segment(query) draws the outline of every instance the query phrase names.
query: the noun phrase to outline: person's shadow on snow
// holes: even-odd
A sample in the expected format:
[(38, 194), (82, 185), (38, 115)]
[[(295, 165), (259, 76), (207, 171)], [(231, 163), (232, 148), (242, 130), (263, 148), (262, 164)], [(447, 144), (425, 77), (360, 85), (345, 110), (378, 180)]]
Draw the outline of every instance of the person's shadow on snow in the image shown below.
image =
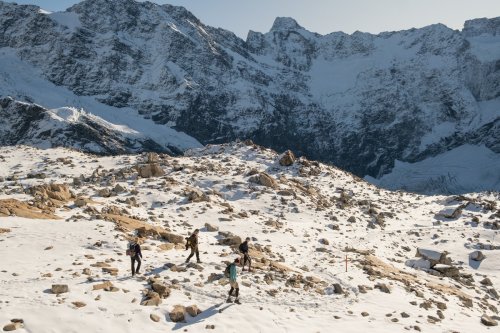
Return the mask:
[[(235, 304), (229, 304), (224, 307), (224, 303), (218, 304), (214, 305), (200, 313), (199, 315), (193, 318), (188, 315), (186, 315), (186, 322), (177, 322), (172, 330), (178, 330), (186, 327), (190, 325), (196, 324), (202, 322), (207, 319), (225, 310), (234, 305)], [(168, 316), (167, 314), (167, 317), (169, 320)]]

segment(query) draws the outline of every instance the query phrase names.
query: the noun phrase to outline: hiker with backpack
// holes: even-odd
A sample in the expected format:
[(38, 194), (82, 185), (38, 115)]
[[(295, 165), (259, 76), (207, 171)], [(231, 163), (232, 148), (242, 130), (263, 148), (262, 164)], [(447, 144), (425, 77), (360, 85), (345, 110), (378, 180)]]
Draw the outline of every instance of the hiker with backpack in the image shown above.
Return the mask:
[(198, 239), (199, 229), (195, 229), (191, 236), (186, 238), (186, 250), (190, 248), (191, 252), (185, 262), (188, 263), (192, 257), (196, 254), (197, 262), (197, 263), (201, 263), (199, 255), (198, 244)]
[(250, 273), (251, 269), (251, 259), (248, 252), (249, 252), (248, 244), (250, 240), (250, 239), (248, 236), (245, 241), (239, 245), (239, 251), (243, 254), (243, 258), (242, 271), (245, 271), (245, 266), (248, 261), (248, 270)]
[(230, 287), (229, 295), (226, 301), (226, 302), (231, 303), (233, 302), (231, 298), (233, 296), (233, 292), (235, 292), (235, 299), (234, 303), (239, 304), (241, 304), (239, 300), (239, 286), (237, 280), (237, 264), (238, 266), (240, 262), (240, 258), (236, 258), (233, 263), (228, 264), (226, 268), (224, 273), (225, 277), (229, 278)]
[[(130, 256), (131, 260), (131, 264), (132, 276), (136, 274), (140, 274), (139, 269), (140, 271), (142, 257), (141, 248), (139, 244), (138, 243), (139, 239), (137, 236), (136, 238), (128, 244), (128, 248), (126, 252), (127, 255)], [(137, 262), (137, 266), (135, 269), (135, 262)]]

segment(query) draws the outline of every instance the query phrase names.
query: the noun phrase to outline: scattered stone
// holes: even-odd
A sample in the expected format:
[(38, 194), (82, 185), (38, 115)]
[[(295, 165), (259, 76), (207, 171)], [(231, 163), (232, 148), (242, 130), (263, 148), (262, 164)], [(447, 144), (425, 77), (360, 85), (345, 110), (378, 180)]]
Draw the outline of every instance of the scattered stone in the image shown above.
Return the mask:
[(86, 305), (86, 303), (80, 301), (76, 301), (71, 303), (77, 308), (85, 307)]
[(161, 298), (166, 298), (169, 296), (170, 296), (171, 291), (170, 290), (167, 286), (159, 283), (153, 283), (151, 287)]
[(150, 319), (155, 322), (159, 322), (160, 321), (160, 317), (158, 315), (154, 314), (150, 314)]
[(195, 317), (202, 312), (196, 305), (192, 305), (185, 308), (186, 312), (192, 317)]
[(480, 251), (474, 251), (469, 254), (469, 258), (474, 261), (481, 261), (485, 259), (486, 258), (484, 254)]
[(219, 231), (219, 228), (208, 223), (207, 224), (206, 222), (205, 227), (208, 232), (215, 232)]
[(390, 289), (389, 288), (386, 284), (382, 283), (379, 283), (375, 285), (375, 288), (379, 289), (382, 292), (387, 293), (391, 293)]
[(343, 294), (344, 292), (342, 287), (339, 283), (335, 283), (334, 285), (333, 283), (334, 293), (337, 294)]
[(169, 314), (170, 319), (174, 322), (181, 322), (185, 321), (185, 312), (186, 310), (184, 306), (180, 305), (175, 305), (174, 308)]
[(250, 181), (267, 187), (273, 188), (277, 188), (278, 184), (274, 178), (273, 178), (268, 174), (264, 172), (263, 172), (250, 178)]
[(485, 325), (486, 326), (497, 326), (498, 324), (498, 322), (489, 316), (485, 314), (481, 317), (481, 323)]
[(294, 163), (296, 158), (292, 151), (288, 150), (284, 153), (283, 153), (279, 159), (279, 164), (283, 166), (290, 166)]
[(480, 281), (481, 284), (485, 286), (492, 286), (492, 284), (491, 280), (487, 277), (484, 278), (484, 279)]
[(68, 285), (64, 284), (53, 284), (51, 288), (51, 292), (54, 294), (60, 294), (69, 292), (69, 290)]

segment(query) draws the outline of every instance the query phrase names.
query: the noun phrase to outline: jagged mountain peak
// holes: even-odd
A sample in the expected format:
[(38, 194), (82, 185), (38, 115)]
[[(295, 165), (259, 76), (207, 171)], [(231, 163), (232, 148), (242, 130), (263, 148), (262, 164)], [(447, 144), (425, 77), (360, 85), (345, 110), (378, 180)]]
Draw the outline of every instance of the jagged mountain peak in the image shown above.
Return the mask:
[(305, 29), (301, 26), (300, 26), (296, 20), (290, 17), (277, 17), (274, 22), (270, 30), (270, 32), (276, 31), (291, 30), (296, 30)]

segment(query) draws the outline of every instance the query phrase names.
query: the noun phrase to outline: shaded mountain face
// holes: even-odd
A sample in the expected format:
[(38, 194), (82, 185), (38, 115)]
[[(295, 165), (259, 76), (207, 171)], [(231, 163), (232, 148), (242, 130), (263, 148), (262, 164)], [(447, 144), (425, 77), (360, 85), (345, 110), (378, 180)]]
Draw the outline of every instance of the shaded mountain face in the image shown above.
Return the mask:
[(61, 13), (44, 14), (35, 6), (23, 6), (0, 2), (0, 48), (14, 49), (19, 58), (37, 67), (50, 82), (68, 88), (77, 95), (91, 96), (109, 106), (134, 108), (141, 117), (186, 133), (204, 144), (225, 142), (237, 139), (253, 139), (256, 143), (279, 150), (292, 149), (298, 154), (335, 164), (360, 176), (380, 177), (391, 172), (396, 161), (415, 163), (465, 145), (482, 145), (496, 154), (500, 153), (498, 126), (500, 110), (500, 18), (467, 21), (462, 31), (453, 30), (439, 24), (417, 29), (375, 35), (358, 32), (351, 35), (338, 32), (323, 36), (307, 31), (291, 18), (277, 18), (269, 33), (249, 32), (247, 40), (240, 39), (231, 32), (206, 26), (184, 8), (129, 0), (86, 0)]
[(120, 154), (138, 151), (153, 151), (173, 153), (180, 153), (174, 147), (168, 148), (162, 146), (141, 134), (132, 134), (84, 111), (68, 107), (52, 110), (47, 109), (35, 104), (16, 101), (11, 98), (0, 98), (0, 146), (24, 144), (41, 147), (54, 147), (61, 146), (74, 148), (85, 151), (103, 154)]

